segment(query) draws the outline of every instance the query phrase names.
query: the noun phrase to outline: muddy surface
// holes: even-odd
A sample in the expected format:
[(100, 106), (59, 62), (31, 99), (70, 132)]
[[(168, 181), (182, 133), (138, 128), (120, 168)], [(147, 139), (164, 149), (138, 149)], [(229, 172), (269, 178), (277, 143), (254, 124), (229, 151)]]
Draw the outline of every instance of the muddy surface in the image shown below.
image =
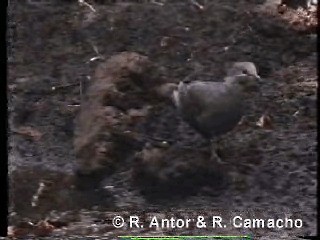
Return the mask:
[[(92, 3), (93, 11), (90, 7), (64, 1), (53, 1), (42, 4), (11, 4), (8, 8), (9, 19), (8, 32), (9, 175), (10, 181), (9, 221), (11, 234), (27, 238), (31, 236), (62, 239), (72, 235), (82, 236), (91, 235), (97, 238), (114, 239), (121, 234), (162, 235), (249, 234), (265, 239), (291, 239), (299, 235), (316, 235), (316, 91), (317, 87), (316, 12), (299, 7), (280, 6), (274, 1), (216, 1), (198, 1), (201, 5), (186, 1), (162, 1), (145, 3), (115, 2)], [(181, 120), (171, 103), (157, 95), (157, 87), (164, 83), (176, 83), (185, 78), (207, 81), (220, 81), (224, 75), (225, 64), (234, 61), (251, 61), (255, 63), (263, 80), (260, 92), (252, 95), (246, 122), (221, 138), (220, 154), (228, 164), (221, 166), (210, 163), (210, 152), (201, 136)], [(154, 229), (115, 229), (110, 222), (115, 215), (129, 216), (136, 213), (146, 220), (152, 215), (190, 217), (201, 214), (207, 216), (220, 215), (227, 220), (240, 213), (249, 219), (256, 215), (265, 218), (287, 217), (303, 219), (303, 227), (290, 229), (236, 229), (229, 226), (225, 229)], [(120, 53), (127, 52), (132, 57), (118, 58)]]

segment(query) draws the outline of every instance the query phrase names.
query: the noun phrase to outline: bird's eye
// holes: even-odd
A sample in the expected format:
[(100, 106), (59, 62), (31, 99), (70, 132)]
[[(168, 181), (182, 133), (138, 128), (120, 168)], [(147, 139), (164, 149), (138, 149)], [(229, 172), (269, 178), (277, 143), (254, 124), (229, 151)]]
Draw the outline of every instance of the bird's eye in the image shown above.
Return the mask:
[(245, 68), (244, 70), (242, 70), (243, 75), (244, 74), (248, 74), (248, 72)]
[(182, 82), (186, 84), (192, 83), (191, 82), (191, 80), (189, 79), (183, 79)]

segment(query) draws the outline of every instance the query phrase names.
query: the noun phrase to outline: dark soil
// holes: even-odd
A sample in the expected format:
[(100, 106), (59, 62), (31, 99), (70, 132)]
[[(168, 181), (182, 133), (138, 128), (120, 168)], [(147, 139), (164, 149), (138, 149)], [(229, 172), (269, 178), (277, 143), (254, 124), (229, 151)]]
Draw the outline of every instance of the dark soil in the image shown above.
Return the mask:
[[(291, 239), (299, 235), (316, 235), (316, 90), (317, 86), (316, 51), (316, 12), (298, 7), (279, 6), (273, 1), (230, 0), (200, 1), (204, 9), (188, 1), (169, 1), (137, 3), (131, 1), (92, 3), (95, 11), (70, 1), (53, 1), (49, 3), (32, 5), (27, 3), (11, 4), (8, 8), (8, 79), (10, 199), (9, 220), (14, 236), (34, 235), (62, 239), (70, 235), (93, 235), (110, 239), (129, 234), (160, 235), (250, 234), (265, 239)], [(220, 165), (210, 162), (210, 152), (201, 136), (182, 121), (171, 103), (157, 95), (157, 87), (166, 82), (178, 82), (185, 78), (207, 81), (219, 81), (224, 75), (225, 64), (234, 61), (251, 61), (256, 64), (263, 81), (260, 92), (252, 95), (246, 123), (221, 138), (219, 155), (229, 164)], [(114, 216), (136, 214), (144, 218), (157, 214), (161, 216), (195, 216), (201, 213), (207, 216), (220, 215), (227, 220), (240, 213), (249, 218), (256, 216), (267, 218), (285, 217), (301, 218), (304, 224), (302, 228), (273, 230), (267, 229), (218, 229), (214, 232), (200, 229), (163, 230), (149, 229), (115, 229), (110, 223)], [(122, 51), (139, 57), (139, 61), (118, 57)], [(115, 86), (121, 93), (111, 94)]]

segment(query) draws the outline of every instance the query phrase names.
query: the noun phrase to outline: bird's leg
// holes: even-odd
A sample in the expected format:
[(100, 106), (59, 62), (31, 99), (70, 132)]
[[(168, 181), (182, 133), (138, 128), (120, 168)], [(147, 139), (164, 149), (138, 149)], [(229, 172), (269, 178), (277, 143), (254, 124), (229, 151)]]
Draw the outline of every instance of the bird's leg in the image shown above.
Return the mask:
[(211, 147), (210, 145), (211, 151), (211, 160), (214, 161), (219, 164), (228, 164), (228, 163), (222, 160), (218, 153), (220, 145), (220, 139), (216, 139), (214, 140), (210, 140)]

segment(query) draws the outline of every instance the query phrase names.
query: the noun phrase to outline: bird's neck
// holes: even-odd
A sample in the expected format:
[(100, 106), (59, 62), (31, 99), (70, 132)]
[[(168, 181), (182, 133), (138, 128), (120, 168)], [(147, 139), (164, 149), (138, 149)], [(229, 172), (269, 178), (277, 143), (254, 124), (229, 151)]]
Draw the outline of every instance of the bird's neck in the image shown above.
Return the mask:
[(238, 85), (240, 84), (229, 82), (225, 82), (224, 84), (226, 87), (227, 91), (232, 92), (241, 92), (243, 90), (242, 86)]

